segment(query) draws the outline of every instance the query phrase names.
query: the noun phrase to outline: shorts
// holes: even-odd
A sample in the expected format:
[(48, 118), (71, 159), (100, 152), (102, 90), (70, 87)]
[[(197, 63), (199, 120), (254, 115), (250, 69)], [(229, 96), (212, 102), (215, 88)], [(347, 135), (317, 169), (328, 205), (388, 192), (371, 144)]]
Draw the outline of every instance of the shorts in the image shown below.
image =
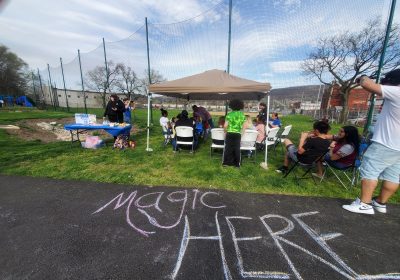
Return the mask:
[(298, 161), (297, 157), (297, 153), (298, 149), (296, 148), (294, 144), (291, 144), (287, 146), (287, 152), (288, 158), (296, 162)]
[(388, 181), (399, 184), (400, 180), (400, 151), (394, 150), (387, 147), (377, 142), (373, 142), (367, 149), (363, 157), (362, 162), (360, 168), (360, 175), (362, 179), (376, 180), (380, 179)]

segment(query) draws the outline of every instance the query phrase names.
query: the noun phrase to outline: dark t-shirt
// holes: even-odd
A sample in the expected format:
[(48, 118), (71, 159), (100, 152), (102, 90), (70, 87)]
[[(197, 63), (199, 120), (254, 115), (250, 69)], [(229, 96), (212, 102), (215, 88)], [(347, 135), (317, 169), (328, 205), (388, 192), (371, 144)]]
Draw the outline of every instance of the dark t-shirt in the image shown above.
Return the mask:
[[(175, 128), (181, 126), (191, 127), (194, 128), (194, 121), (192, 119), (186, 118), (184, 119), (180, 119), (176, 122), (175, 127)], [(192, 141), (193, 137), (177, 137), (177, 140), (182, 141)]]
[(306, 140), (305, 145), (304, 143), (303, 148), (306, 151), (302, 154), (297, 154), (298, 160), (302, 163), (309, 164), (313, 162), (320, 156), (324, 153), (327, 152), (330, 145), (330, 141), (329, 140), (318, 137), (314, 137)]
[(265, 123), (267, 119), (267, 111), (265, 107), (263, 110), (259, 111), (259, 114), (256, 116)]

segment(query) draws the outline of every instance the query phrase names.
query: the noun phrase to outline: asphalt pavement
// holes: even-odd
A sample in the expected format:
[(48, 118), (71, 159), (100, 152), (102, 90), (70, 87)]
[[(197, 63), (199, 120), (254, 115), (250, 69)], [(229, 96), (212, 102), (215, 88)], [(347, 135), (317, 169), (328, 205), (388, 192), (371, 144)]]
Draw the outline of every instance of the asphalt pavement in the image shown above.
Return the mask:
[(137, 186), (0, 175), (0, 279), (337, 279), (400, 279), (400, 205), (388, 205), (388, 214), (363, 215), (355, 214), (342, 210), (341, 205), (350, 201), (336, 199), (244, 193), (205, 189)]

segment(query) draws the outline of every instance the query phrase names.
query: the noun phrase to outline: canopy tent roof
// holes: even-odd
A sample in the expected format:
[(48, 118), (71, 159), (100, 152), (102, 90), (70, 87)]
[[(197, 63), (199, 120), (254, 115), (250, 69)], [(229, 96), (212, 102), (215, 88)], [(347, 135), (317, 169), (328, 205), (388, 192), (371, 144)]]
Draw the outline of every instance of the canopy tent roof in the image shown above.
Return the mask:
[(153, 84), (149, 86), (149, 91), (156, 94), (173, 97), (184, 98), (190, 100), (230, 100), (236, 98), (244, 100), (260, 100), (268, 93), (271, 88), (270, 83), (262, 83), (245, 79), (229, 74), (224, 71), (214, 69), (198, 74), (171, 81), (158, 84)]

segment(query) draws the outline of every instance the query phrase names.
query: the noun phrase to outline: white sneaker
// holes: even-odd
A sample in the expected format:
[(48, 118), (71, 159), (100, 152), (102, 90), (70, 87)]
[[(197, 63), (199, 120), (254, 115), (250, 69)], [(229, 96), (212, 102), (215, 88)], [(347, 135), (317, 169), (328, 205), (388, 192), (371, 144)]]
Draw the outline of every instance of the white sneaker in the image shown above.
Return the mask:
[(376, 201), (376, 198), (373, 198), (371, 203), (374, 209), (379, 212), (382, 213), (387, 213), (387, 211), (386, 204), (382, 204)]
[(374, 208), (370, 205), (363, 202), (358, 198), (349, 205), (344, 205), (342, 206), (343, 208), (344, 209), (351, 212), (365, 214), (374, 214)]

